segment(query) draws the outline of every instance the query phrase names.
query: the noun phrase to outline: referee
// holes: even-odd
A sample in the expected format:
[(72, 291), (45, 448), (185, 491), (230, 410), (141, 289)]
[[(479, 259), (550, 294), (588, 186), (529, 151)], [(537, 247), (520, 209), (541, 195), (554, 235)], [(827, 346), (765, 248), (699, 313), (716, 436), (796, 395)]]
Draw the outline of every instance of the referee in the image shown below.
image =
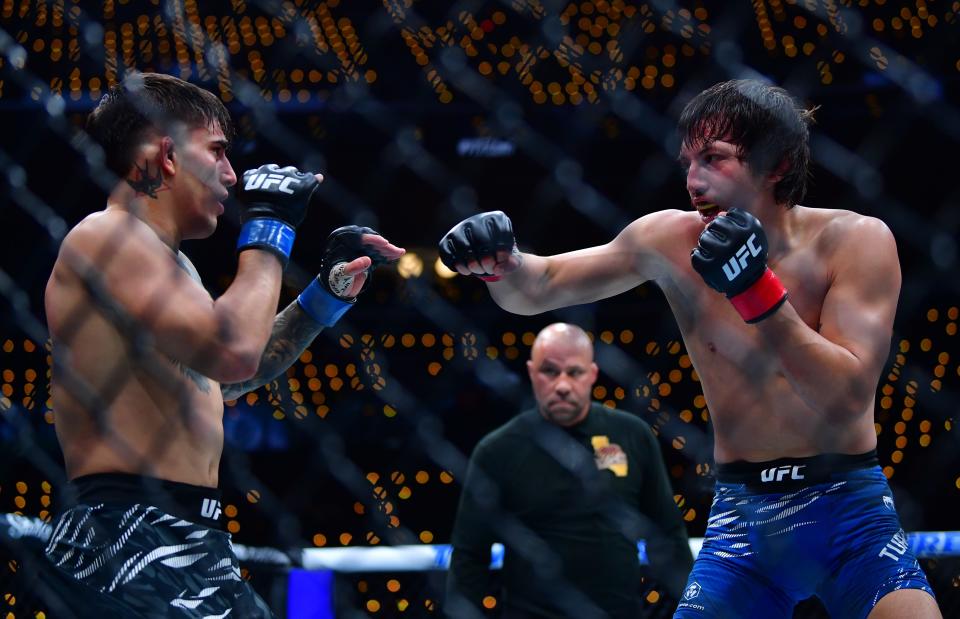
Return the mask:
[(489, 569), (491, 543), (502, 542), (506, 548), (501, 577), (505, 590), (498, 597), (505, 619), (635, 617), (641, 614), (640, 571), (636, 541), (645, 538), (654, 579), (675, 599), (679, 599), (692, 563), (686, 530), (672, 493), (656, 437), (646, 423), (635, 416), (591, 403), (590, 395), (598, 373), (591, 340), (581, 328), (559, 322), (543, 329), (535, 340), (527, 366), (537, 404), (535, 409), (523, 412), (482, 439), (472, 454), (452, 535), (453, 553), (447, 583), (446, 613), (455, 618), (482, 616), (483, 598), (490, 592)]

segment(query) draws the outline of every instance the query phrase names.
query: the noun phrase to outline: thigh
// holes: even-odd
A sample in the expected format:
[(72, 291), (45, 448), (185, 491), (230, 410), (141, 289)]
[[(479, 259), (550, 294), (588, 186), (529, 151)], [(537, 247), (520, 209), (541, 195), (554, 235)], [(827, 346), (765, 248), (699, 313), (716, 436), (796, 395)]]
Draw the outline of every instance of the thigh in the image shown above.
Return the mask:
[(711, 510), (704, 542), (677, 607), (675, 619), (711, 618), (750, 619), (790, 619), (794, 602), (784, 590), (766, 576), (767, 570), (762, 562), (761, 532), (751, 524), (757, 522), (756, 509), (764, 510), (766, 504), (776, 502), (758, 499), (738, 486), (718, 484)]
[(734, 561), (701, 552), (688, 579), (687, 585), (673, 619), (788, 619), (792, 617), (793, 601), (781, 590), (773, 585), (761, 574), (740, 560)]
[(886, 541), (880, 540), (867, 544), (848, 556), (834, 576), (824, 583), (820, 596), (831, 615), (836, 617), (865, 618), (884, 596), (892, 592), (902, 590), (918, 590), (933, 595), (925, 575), (908, 546), (905, 533), (898, 528)]
[(833, 539), (833, 570), (831, 576), (822, 583), (818, 593), (831, 615), (837, 617), (866, 618), (883, 597), (897, 590), (920, 590), (932, 596), (932, 591), (924, 574), (910, 548), (894, 507), (892, 496), (884, 478), (871, 480), (857, 480), (854, 490), (837, 499), (834, 507), (836, 524)]
[(130, 560), (114, 579), (116, 585), (112, 593), (133, 605), (138, 604), (146, 610), (160, 608), (170, 615), (205, 617), (235, 616), (257, 618), (273, 616), (267, 606), (240, 575), (239, 564), (226, 533), (183, 521), (164, 519), (140, 530), (141, 536), (131, 536), (129, 543), (136, 540), (141, 558), (132, 564)]
[(165, 617), (175, 613), (185, 617), (222, 616), (232, 612), (245, 617), (270, 617), (270, 610), (241, 577), (237, 560), (226, 533), (173, 517), (152, 507), (136, 505), (125, 509), (78, 508), (64, 518), (48, 545), (47, 556), (65, 578), (73, 581), (90, 599), (89, 607), (97, 609), (104, 605), (121, 607), (130, 611), (116, 614), (99, 613), (100, 617), (111, 616)]
[(901, 589), (886, 594), (877, 604), (869, 614), (868, 619), (898, 619), (904, 617), (910, 617), (914, 619), (943, 619), (936, 602), (932, 596), (925, 591), (917, 589)]

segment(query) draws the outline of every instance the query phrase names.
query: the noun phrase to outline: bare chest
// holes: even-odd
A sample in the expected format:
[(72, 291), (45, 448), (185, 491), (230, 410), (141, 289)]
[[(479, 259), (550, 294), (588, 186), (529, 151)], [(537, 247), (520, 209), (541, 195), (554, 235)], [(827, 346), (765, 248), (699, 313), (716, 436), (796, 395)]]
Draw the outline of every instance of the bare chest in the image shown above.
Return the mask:
[[(709, 288), (693, 269), (686, 254), (672, 257), (673, 275), (660, 284), (677, 320), (688, 349), (701, 377), (706, 377), (719, 371), (718, 381), (725, 381), (740, 368), (751, 366), (773, 371), (759, 333), (756, 328), (742, 320), (725, 296)], [(788, 300), (807, 325), (815, 330), (819, 330), (821, 309), (830, 285), (830, 268), (827, 262), (810, 251), (798, 250), (769, 265), (788, 290)]]

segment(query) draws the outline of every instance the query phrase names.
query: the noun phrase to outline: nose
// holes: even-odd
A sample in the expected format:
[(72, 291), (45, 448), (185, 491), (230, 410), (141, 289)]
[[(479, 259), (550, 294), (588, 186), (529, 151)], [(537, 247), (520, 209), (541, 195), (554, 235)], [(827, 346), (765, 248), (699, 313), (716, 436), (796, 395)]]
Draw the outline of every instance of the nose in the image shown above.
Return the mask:
[(692, 163), (687, 171), (686, 178), (686, 186), (688, 193), (693, 199), (701, 196), (706, 192), (706, 186), (700, 176), (696, 162)]
[(236, 184), (237, 180), (237, 176), (229, 160), (225, 158), (226, 165), (226, 169), (222, 173), (221, 177), (221, 181), (225, 187), (230, 187)]

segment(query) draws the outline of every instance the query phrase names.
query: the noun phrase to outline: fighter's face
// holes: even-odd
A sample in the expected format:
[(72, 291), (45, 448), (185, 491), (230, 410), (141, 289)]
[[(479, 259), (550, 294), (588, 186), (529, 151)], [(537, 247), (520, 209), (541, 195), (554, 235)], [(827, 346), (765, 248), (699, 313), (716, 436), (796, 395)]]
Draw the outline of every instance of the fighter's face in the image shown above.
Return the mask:
[(722, 140), (708, 140), (682, 146), (679, 160), (686, 171), (686, 184), (691, 203), (700, 213), (707, 223), (723, 211), (738, 207), (753, 212), (756, 202), (764, 197), (766, 192), (772, 193), (772, 184), (768, 187), (764, 180), (754, 175), (739, 151), (736, 144)]
[(188, 132), (186, 143), (182, 145), (182, 152), (179, 184), (182, 193), (178, 196), (178, 200), (183, 202), (183, 219), (181, 223), (185, 238), (200, 238), (211, 235), (216, 228), (217, 218), (225, 211), (222, 203), (229, 195), (228, 188), (237, 182), (237, 177), (226, 154), (226, 150), (228, 143), (221, 128), (215, 126), (194, 128)]
[(534, 393), (540, 412), (546, 419), (562, 426), (572, 426), (583, 420), (589, 411), (591, 391), (597, 377), (598, 369), (592, 359), (592, 350), (588, 347), (564, 341), (551, 341), (539, 346), (535, 346), (527, 365)]

